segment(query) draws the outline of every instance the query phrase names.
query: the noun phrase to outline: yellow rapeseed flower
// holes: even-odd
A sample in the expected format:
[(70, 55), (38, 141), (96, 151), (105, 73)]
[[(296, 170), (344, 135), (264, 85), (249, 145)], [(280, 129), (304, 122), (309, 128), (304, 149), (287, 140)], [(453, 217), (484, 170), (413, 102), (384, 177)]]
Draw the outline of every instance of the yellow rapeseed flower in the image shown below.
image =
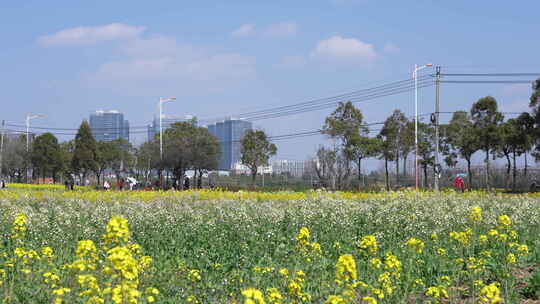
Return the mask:
[(338, 295), (330, 295), (324, 303), (327, 304), (345, 304), (346, 302), (344, 298)]
[(362, 298), (362, 304), (377, 304), (377, 300), (375, 298), (367, 296), (363, 297)]
[(28, 220), (25, 214), (21, 213), (18, 213), (15, 217), (15, 218), (12, 224), (11, 234), (11, 238), (14, 239), (21, 239), (25, 237), (27, 229), (26, 225), (27, 227)]
[(365, 236), (359, 241), (358, 246), (360, 249), (364, 250), (364, 253), (372, 255), (376, 253), (378, 249), (378, 245), (375, 236), (371, 235), (366, 235), (368, 236)]
[(264, 304), (265, 302), (263, 294), (260, 290), (252, 288), (249, 288), (242, 291), (242, 294), (245, 298), (245, 304)]
[(437, 299), (442, 298), (448, 298), (448, 293), (445, 286), (439, 285), (437, 286), (433, 286), (429, 287), (425, 293), (426, 296)]
[(412, 237), (406, 243), (409, 248), (414, 250), (417, 252), (415, 253), (421, 254), (423, 251), (425, 247), (425, 243), (421, 240)]
[(507, 228), (511, 226), (512, 224), (512, 222), (510, 218), (506, 215), (502, 215), (498, 217), (498, 222), (501, 227), (505, 227)]
[(513, 253), (509, 253), (506, 258), (507, 263), (510, 264), (516, 264), (517, 260), (516, 262), (516, 257)]
[(495, 282), (493, 283), (485, 286), (481, 289), (480, 294), (479, 303), (484, 304), (492, 304), (501, 303), (504, 301), (503, 300), (500, 296), (500, 291), (498, 287), (498, 283)]
[(283, 300), (283, 297), (277, 288), (268, 288), (267, 291), (268, 300), (269, 300), (271, 304), (281, 304)]
[(188, 279), (193, 282), (196, 282), (201, 280), (201, 277), (200, 270), (196, 269), (193, 269), (189, 271), (188, 275)]
[(523, 244), (521, 245), (519, 245), (517, 250), (519, 255), (527, 255), (529, 253), (529, 249), (527, 245)]
[(356, 263), (352, 255), (343, 255), (338, 258), (338, 261), (336, 265), (336, 279), (343, 281), (352, 281), (357, 279)]
[(474, 206), (476, 207), (473, 207), (469, 215), (469, 219), (474, 222), (480, 222), (482, 219), (482, 209), (478, 206)]

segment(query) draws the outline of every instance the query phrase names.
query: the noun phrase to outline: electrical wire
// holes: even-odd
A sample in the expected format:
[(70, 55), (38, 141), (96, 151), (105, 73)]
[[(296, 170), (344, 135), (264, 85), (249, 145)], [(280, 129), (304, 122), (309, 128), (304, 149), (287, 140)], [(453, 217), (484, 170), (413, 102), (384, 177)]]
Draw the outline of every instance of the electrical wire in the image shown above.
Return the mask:
[[(495, 77), (508, 76), (514, 77), (535, 76), (540, 76), (540, 73), (441, 73), (441, 76), (462, 76), (467, 77), (471, 76), (478, 77)], [(434, 76), (434, 73), (430, 75)]]
[(444, 83), (449, 83), (470, 84), (488, 84), (492, 83), (499, 84), (522, 84), (533, 83), (533, 81), (523, 80), (442, 80), (439, 82)]
[[(338, 102), (332, 102), (325, 104), (306, 107), (300, 109), (296, 109), (269, 114), (253, 116), (244, 118), (245, 120), (250, 121), (260, 120), (281, 117), (314, 111), (335, 107), (340, 101), (336, 101)], [(414, 89), (414, 85), (410, 85), (412, 86), (394, 88), (382, 92), (369, 95), (345, 99), (341, 101), (350, 101), (353, 103), (358, 103), (372, 101), (379, 98), (395, 95), (415, 90)], [(428, 82), (418, 84), (418, 89), (428, 87), (435, 85), (433, 81), (426, 81)]]

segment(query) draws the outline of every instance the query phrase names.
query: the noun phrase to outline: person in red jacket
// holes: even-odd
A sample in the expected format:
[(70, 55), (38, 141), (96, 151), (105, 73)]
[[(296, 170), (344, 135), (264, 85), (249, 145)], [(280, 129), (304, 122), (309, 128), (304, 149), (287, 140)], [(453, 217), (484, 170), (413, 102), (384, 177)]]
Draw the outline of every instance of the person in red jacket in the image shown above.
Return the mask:
[(455, 179), (454, 182), (454, 187), (455, 187), (460, 190), (461, 190), (462, 194), (464, 192), (465, 186), (464, 182), (462, 177), (458, 175)]

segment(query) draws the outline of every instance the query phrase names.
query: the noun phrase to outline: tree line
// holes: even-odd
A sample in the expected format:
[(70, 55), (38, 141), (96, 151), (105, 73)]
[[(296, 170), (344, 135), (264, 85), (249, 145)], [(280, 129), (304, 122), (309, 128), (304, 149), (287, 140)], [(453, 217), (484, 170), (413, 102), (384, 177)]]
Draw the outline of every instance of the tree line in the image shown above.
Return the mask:
[[(188, 170), (194, 171), (194, 180), (200, 180), (207, 171), (218, 169), (223, 144), (204, 127), (199, 127), (195, 120), (175, 123), (163, 132), (163, 151), (160, 151), (159, 136), (137, 147), (122, 139), (106, 142), (95, 141), (87, 122), (83, 120), (74, 139), (61, 143), (51, 132), (34, 137), (29, 148), (26, 147), (26, 134), (5, 140), (1, 174), (17, 181), (26, 181), (27, 169), (32, 168), (32, 178), (51, 177), (54, 181), (76, 177), (83, 181), (91, 174), (101, 185), (105, 172), (119, 179), (124, 174), (129, 174), (139, 180), (150, 181), (154, 176), (161, 182), (165, 173), (173, 182), (181, 181)], [(482, 179), (485, 187), (490, 189), (492, 161), (496, 159), (504, 159), (507, 186), (516, 189), (517, 159), (521, 157), (526, 161), (523, 175), (527, 177), (529, 157), (536, 161), (540, 161), (540, 78), (533, 83), (529, 106), (531, 112), (524, 112), (513, 118), (508, 119), (499, 111), (497, 101), (491, 96), (483, 97), (473, 103), (469, 111), (454, 111), (449, 123), (439, 125), (441, 162), (449, 169), (456, 168), (460, 161), (466, 164), (469, 186), (473, 178)], [(355, 175), (359, 184), (362, 177), (362, 162), (370, 157), (383, 160), (386, 189), (406, 185), (408, 161), (415, 149), (415, 122), (398, 109), (393, 111), (377, 134), (371, 133), (362, 113), (352, 102), (341, 102), (325, 120), (321, 132), (332, 139), (333, 146), (320, 146), (311, 165), (321, 185), (333, 189), (351, 188)], [(250, 170), (253, 182), (260, 167), (267, 165), (270, 157), (276, 154), (277, 148), (262, 130), (249, 130), (240, 142), (241, 162)], [(428, 178), (437, 168), (435, 161), (435, 120), (418, 122), (418, 147), (419, 167), (423, 173), (424, 184), (428, 186)], [(483, 154), (485, 169), (483, 176), (474, 176), (471, 166), (473, 155), (478, 152)], [(390, 185), (390, 174), (395, 178), (395, 185)]]
[[(16, 137), (6, 137), (3, 155), (2, 175), (19, 182), (27, 181), (28, 168), (32, 169), (32, 179), (41, 178), (52, 178), (55, 183), (60, 179), (72, 181), (76, 178), (83, 183), (90, 176), (95, 177), (98, 186), (102, 184), (105, 173), (113, 174), (118, 181), (123, 175), (130, 175), (138, 180), (151, 181), (157, 175), (158, 186), (162, 187), (164, 172), (170, 179), (170, 183), (183, 187), (183, 180), (187, 170), (192, 170), (194, 174), (193, 179), (198, 182), (207, 171), (218, 169), (221, 150), (219, 139), (210, 134), (207, 128), (197, 126), (196, 119), (185, 122), (176, 122), (163, 132), (163, 150), (160, 152), (159, 134), (153, 139), (136, 148), (124, 139), (109, 141), (96, 141), (86, 120), (82, 122), (74, 139), (60, 143), (53, 133), (45, 133), (33, 138), (28, 150), (26, 144), (26, 133)], [(265, 133), (259, 130), (249, 130), (243, 138), (241, 144), (242, 161), (256, 176), (258, 167), (268, 164), (269, 157), (276, 153), (277, 147), (269, 142)]]
[[(529, 106), (532, 111), (520, 113), (517, 117), (508, 119), (499, 111), (497, 101), (491, 95), (481, 98), (472, 104), (470, 111), (460, 111), (454, 112), (449, 122), (439, 126), (440, 134), (439, 149), (443, 158), (442, 162), (449, 168), (455, 168), (460, 160), (465, 160), (469, 184), (472, 184), (473, 174), (471, 167), (473, 154), (480, 152), (484, 154), (485, 173), (483, 177), (485, 187), (490, 189), (491, 162), (498, 158), (505, 159), (506, 179), (512, 189), (516, 189), (516, 179), (517, 171), (516, 160), (523, 156), (525, 161), (524, 176), (528, 174), (528, 156), (531, 155), (535, 161), (540, 161), (540, 78), (533, 83)], [(391, 189), (389, 174), (389, 163), (394, 162), (396, 186), (401, 186), (400, 179), (406, 176), (408, 159), (415, 148), (415, 127), (414, 120), (408, 119), (403, 112), (397, 109), (387, 118), (378, 134), (371, 136), (361, 111), (350, 102), (343, 102), (338, 105), (337, 109), (326, 118), (322, 132), (334, 140), (333, 146), (319, 148), (316, 155), (314, 169), (323, 185), (335, 189), (346, 188), (350, 186), (354, 165), (358, 170), (357, 178), (361, 178), (361, 162), (367, 158), (377, 158), (384, 161), (386, 189)], [(436, 149), (435, 130), (435, 118), (428, 122), (418, 121), (418, 147), (419, 167), (423, 171), (426, 185), (429, 173), (436, 171), (435, 156)]]

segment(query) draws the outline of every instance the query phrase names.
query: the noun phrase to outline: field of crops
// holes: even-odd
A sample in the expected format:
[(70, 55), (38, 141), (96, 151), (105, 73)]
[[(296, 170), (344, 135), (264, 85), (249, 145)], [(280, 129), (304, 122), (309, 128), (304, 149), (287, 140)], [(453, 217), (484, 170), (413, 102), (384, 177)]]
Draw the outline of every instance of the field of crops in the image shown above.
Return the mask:
[(264, 192), (187, 191), (183, 192), (131, 192), (63, 191), (62, 187), (38, 186), (16, 186), (0, 192), (2, 242), (0, 246), (0, 297), (4, 303), (352, 303), (537, 303), (540, 292), (540, 199), (525, 195), (495, 195), (477, 192), (464, 193), (394, 192), (390, 193)]

